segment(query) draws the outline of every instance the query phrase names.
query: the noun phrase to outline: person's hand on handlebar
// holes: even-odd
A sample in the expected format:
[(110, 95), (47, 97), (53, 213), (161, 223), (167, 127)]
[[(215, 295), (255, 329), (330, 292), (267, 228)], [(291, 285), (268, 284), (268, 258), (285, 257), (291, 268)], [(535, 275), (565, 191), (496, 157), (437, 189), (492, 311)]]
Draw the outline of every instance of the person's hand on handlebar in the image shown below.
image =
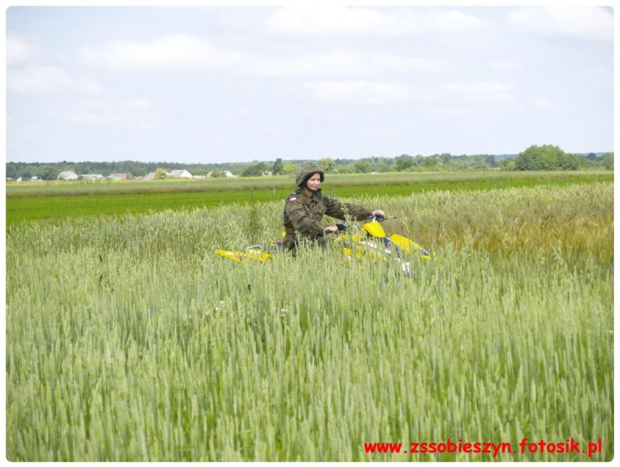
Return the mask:
[(324, 228), (325, 233), (329, 234), (330, 233), (338, 233), (339, 229), (337, 225), (332, 225), (334, 226), (328, 226)]
[(386, 216), (382, 210), (373, 210), (372, 212), (371, 210), (371, 215), (374, 216), (380, 217), (382, 218)]

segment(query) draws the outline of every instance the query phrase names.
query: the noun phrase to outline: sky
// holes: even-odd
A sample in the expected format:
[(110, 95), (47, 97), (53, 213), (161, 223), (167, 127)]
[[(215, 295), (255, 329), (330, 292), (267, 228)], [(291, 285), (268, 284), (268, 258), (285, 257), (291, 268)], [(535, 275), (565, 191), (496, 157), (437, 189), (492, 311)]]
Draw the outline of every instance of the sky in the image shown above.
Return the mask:
[(96, 7), (84, 6), (11, 6), (6, 11), (6, 162), (113, 161), (131, 160), (149, 162), (212, 163), (334, 158), (356, 159), (377, 156), (452, 154), (517, 154), (532, 145), (555, 144), (568, 153), (610, 152), (614, 150), (613, 38), (615, 17), (612, 8), (540, 6), (429, 7), (410, 5), (386, 7), (350, 6), (322, 3), (310, 7), (297, 2), (289, 6)]

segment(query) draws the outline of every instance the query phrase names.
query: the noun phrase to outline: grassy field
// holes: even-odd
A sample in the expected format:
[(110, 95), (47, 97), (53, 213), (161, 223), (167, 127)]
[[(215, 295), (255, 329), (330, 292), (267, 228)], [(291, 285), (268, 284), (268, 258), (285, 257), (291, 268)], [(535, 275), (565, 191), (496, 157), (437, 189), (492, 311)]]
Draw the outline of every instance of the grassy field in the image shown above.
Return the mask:
[[(294, 186), (293, 177), (282, 177), (256, 178), (147, 181), (125, 181), (65, 182), (8, 184), (7, 189), (7, 225), (23, 221), (42, 220), (50, 222), (69, 217), (151, 212), (155, 211), (214, 207), (236, 203), (267, 202), (284, 199)], [(351, 197), (361, 193), (371, 196), (403, 196), (433, 190), (475, 190), (546, 185), (560, 186), (578, 183), (613, 181), (613, 175), (610, 171), (558, 172), (531, 173), (517, 172), (487, 172), (473, 173), (400, 173), (361, 175), (330, 175), (324, 187), (326, 193), (339, 197)]]
[[(289, 176), (201, 179), (181, 179), (113, 181), (109, 180), (93, 181), (12, 182), (7, 184), (7, 198), (97, 195), (130, 195), (146, 193), (178, 193), (213, 192), (290, 190), (294, 185), (294, 175)], [(459, 187), (464, 185), (481, 188), (496, 188), (525, 183), (537, 184), (558, 181), (568, 181), (613, 180), (613, 173), (609, 171), (554, 171), (532, 172), (481, 171), (483, 172), (413, 172), (362, 174), (328, 174), (326, 186), (334, 188), (381, 186), (409, 186), (413, 188), (428, 189), (437, 185), (444, 187)]]
[[(410, 236), (433, 252), (433, 261), (413, 261), (415, 278), (381, 267), (347, 268), (338, 251), (301, 251), (295, 260), (283, 255), (277, 263), (255, 266), (234, 263), (212, 254), (215, 248), (239, 249), (253, 243), (268, 243), (280, 236), (282, 201), (145, 213), (63, 219), (50, 222), (9, 223), (7, 228), (6, 397), (6, 448), (9, 461), (76, 461), (221, 461), (369, 461), (504, 461), (561, 462), (610, 461), (613, 457), (613, 183), (592, 183), (478, 190), (426, 191), (405, 196), (355, 195), (349, 200), (382, 209), (405, 222)], [(363, 444), (381, 442), (443, 442), (447, 441), (510, 443), (515, 452), (498, 454), (367, 454)], [(524, 439), (557, 443), (572, 438), (582, 446), (601, 440), (602, 453), (520, 453), (518, 444)]]

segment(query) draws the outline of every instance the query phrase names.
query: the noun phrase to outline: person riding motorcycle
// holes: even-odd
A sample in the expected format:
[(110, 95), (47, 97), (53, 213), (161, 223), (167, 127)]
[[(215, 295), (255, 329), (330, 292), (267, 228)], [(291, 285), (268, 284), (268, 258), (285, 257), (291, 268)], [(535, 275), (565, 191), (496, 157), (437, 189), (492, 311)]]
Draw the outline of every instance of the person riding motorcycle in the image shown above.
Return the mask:
[(294, 253), (300, 240), (307, 239), (321, 246), (327, 245), (326, 233), (338, 233), (338, 227), (334, 225), (325, 227), (320, 224), (324, 214), (344, 221), (346, 214), (356, 220), (360, 221), (372, 215), (384, 216), (383, 210), (370, 210), (359, 205), (343, 203), (336, 199), (322, 194), (320, 187), (325, 178), (323, 169), (315, 163), (302, 163), (297, 170), (296, 179), (297, 189), (290, 193), (285, 202), (283, 220), (286, 234), (283, 241), (285, 249)]

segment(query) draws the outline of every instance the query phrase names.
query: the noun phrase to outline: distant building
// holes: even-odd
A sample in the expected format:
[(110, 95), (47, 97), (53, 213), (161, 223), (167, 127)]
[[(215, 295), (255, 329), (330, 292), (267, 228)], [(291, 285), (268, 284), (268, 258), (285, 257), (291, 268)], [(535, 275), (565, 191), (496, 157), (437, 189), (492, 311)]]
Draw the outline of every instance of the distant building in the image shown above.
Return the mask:
[(168, 175), (169, 177), (178, 178), (192, 178), (192, 174), (186, 170), (172, 170)]
[(92, 181), (93, 180), (102, 180), (103, 178), (104, 177), (100, 174), (85, 174), (80, 177), (84, 180)]
[(115, 174), (111, 174), (109, 177), (110, 179), (115, 180), (128, 180), (130, 175), (129, 173), (119, 173)]
[(76, 180), (78, 179), (78, 175), (71, 171), (63, 171), (57, 176), (57, 180)]
[[(235, 178), (239, 176), (233, 174), (229, 171), (217, 171), (222, 174), (220, 175), (229, 178)], [(205, 176), (208, 178), (214, 177), (213, 176), (213, 171), (211, 171)]]
[(146, 180), (154, 180), (155, 178), (155, 172), (150, 172), (143, 178)]

